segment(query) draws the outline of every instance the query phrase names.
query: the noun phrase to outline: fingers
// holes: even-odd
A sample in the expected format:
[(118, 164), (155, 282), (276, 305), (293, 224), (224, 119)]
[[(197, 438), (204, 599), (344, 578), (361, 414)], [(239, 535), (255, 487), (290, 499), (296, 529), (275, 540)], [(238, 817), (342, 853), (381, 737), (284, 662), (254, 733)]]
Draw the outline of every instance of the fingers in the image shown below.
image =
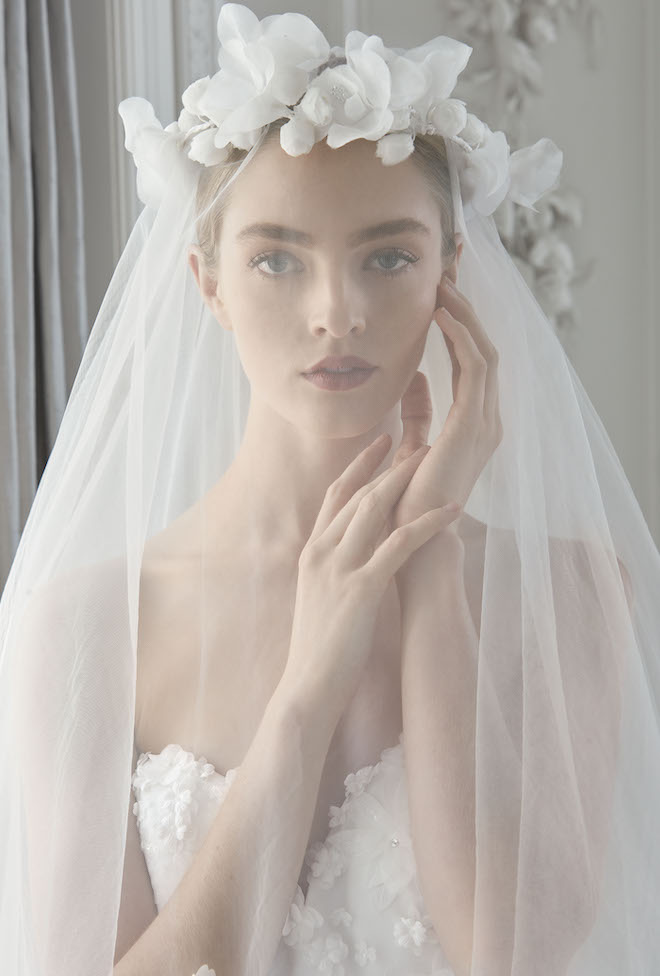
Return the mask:
[(438, 316), (438, 323), (448, 335), (454, 347), (454, 352), (461, 365), (461, 373), (465, 368), (467, 381), (463, 390), (459, 382), (458, 391), (454, 391), (455, 400), (469, 410), (471, 405), (465, 402), (471, 399), (474, 410), (480, 407), (483, 415), (490, 419), (496, 414), (499, 421), (499, 411), (497, 381), (498, 352), (486, 333), (470, 302), (452, 283), (446, 275), (442, 280), (442, 297), (445, 314)]
[(329, 485), (308, 542), (311, 542), (323, 533), (332, 522), (336, 515), (363, 485), (366, 491), (385, 477), (387, 470), (372, 482), (368, 481), (369, 477), (383, 460), (391, 446), (391, 436), (385, 433), (374, 440), (354, 458), (338, 478)]
[(381, 587), (399, 570), (413, 552), (418, 549), (433, 536), (444, 529), (460, 515), (462, 508), (456, 503), (451, 503), (443, 507), (426, 512), (416, 519), (394, 530), (376, 550), (364, 567), (364, 571), (369, 575), (373, 575)]
[(392, 466), (396, 466), (414, 451), (427, 443), (433, 413), (433, 409), (427, 377), (423, 372), (418, 370), (413, 377), (401, 400), (402, 435), (400, 444), (392, 461)]
[(362, 566), (374, 551), (382, 529), (391, 515), (392, 509), (403, 493), (424, 455), (431, 449), (426, 444), (394, 468), (390, 468), (383, 474), (387, 475), (375, 486), (367, 486), (367, 490), (351, 500), (336, 517), (329, 529), (329, 540), (340, 548), (343, 558), (351, 564)]

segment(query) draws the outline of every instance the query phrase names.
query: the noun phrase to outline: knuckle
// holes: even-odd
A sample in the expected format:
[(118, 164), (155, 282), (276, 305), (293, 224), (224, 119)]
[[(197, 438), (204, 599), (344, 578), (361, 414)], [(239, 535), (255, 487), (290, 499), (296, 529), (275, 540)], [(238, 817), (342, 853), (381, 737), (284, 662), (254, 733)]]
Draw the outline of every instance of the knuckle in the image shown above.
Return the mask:
[(358, 505), (358, 509), (363, 513), (370, 514), (379, 510), (378, 500), (374, 491), (369, 491), (362, 496)]
[(321, 535), (312, 541), (308, 541), (301, 551), (298, 562), (299, 566), (306, 566), (317, 565), (320, 561), (325, 552), (325, 548)]
[(414, 535), (414, 527), (412, 521), (398, 527), (391, 533), (395, 544), (407, 543)]
[(341, 477), (330, 483), (330, 484), (326, 490), (326, 497), (333, 499), (339, 499), (343, 496), (345, 489), (345, 485), (343, 477)]

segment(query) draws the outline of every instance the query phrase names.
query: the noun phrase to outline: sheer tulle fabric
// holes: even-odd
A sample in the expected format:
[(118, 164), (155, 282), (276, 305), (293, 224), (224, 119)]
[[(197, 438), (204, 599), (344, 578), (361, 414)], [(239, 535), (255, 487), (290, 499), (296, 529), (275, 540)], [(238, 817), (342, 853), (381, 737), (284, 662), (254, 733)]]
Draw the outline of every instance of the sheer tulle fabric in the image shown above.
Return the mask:
[[(481, 547), (471, 556), (481, 593), (475, 720), (475, 887), (471, 976), (636, 976), (651, 972), (660, 955), (660, 847), (660, 738), (657, 697), (660, 686), (660, 557), (611, 443), (549, 323), (499, 240), (493, 220), (476, 215), (464, 222), (454, 173), (454, 203), (464, 246), (458, 280), (499, 352), (499, 394), (504, 436), (464, 508), (484, 525)], [(91, 334), (60, 432), (34, 502), (0, 606), (1, 647), (0, 668), (0, 955), (3, 971), (20, 976), (107, 976), (112, 970), (122, 879), (127, 817), (135, 816), (132, 771), (136, 702), (140, 575), (145, 543), (203, 497), (228, 467), (240, 444), (251, 393), (230, 332), (220, 329), (206, 310), (185, 259), (194, 239), (194, 178), (175, 167), (159, 211), (144, 209), (124, 250)], [(304, 920), (294, 972), (374, 972), (369, 940), (346, 956), (312, 953), (317, 927), (293, 880), (289, 916), (266, 889), (254, 907), (255, 933), (245, 973), (269, 973), (283, 945), (289, 953), (295, 921)], [(428, 378), (435, 410), (429, 443), (438, 435), (451, 403), (451, 364), (440, 330), (430, 330), (420, 368)], [(411, 952), (407, 972), (440, 972), (441, 956), (420, 958), (413, 923), (375, 935)], [(210, 656), (223, 651), (201, 643), (192, 657), (200, 696), (208, 676)], [(253, 854), (264, 866), (290, 824), (272, 816), (272, 845)], [(277, 910), (282, 945), (263, 944), (264, 917)], [(201, 569), (198, 608), (201, 629), (209, 608)], [(258, 606), (262, 576), (256, 563), (250, 596)], [(199, 810), (186, 807), (191, 830), (200, 830)], [(203, 757), (206, 744), (195, 735), (190, 756)], [(352, 919), (358, 926), (361, 909), (355, 881)], [(206, 539), (202, 527), (192, 544), (204, 555)], [(391, 776), (405, 776), (405, 748)], [(345, 844), (348, 863), (366, 849)], [(301, 784), (282, 782), (282, 795), (291, 795)], [(244, 620), (245, 645), (258, 638)]]

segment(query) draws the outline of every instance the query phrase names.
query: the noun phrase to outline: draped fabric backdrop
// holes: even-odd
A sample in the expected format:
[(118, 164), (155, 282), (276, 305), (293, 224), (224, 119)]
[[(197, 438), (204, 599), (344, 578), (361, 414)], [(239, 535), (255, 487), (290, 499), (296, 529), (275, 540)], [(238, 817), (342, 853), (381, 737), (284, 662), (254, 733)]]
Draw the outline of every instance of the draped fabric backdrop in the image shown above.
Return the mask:
[(84, 261), (82, 183), (75, 69), (69, 0), (0, 0), (2, 12), (0, 19), (0, 215), (2, 242), (0, 259), (0, 455), (2, 467), (2, 504), (0, 512), (0, 588), (4, 585), (36, 488), (52, 448), (88, 333)]

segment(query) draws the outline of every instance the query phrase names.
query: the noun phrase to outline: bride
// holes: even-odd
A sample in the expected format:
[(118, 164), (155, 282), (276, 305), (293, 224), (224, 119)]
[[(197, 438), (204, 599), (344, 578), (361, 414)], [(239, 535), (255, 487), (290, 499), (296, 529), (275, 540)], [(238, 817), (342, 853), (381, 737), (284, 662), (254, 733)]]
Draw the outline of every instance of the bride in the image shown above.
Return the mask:
[(449, 95), (471, 49), (445, 37), (404, 53), (354, 31), (332, 50), (309, 18), (289, 13), (259, 21), (247, 7), (225, 3), (219, 16), (220, 72), (187, 88), (179, 121), (163, 130), (147, 102), (130, 98), (120, 106), (145, 205), (109, 287), (0, 607), (3, 631), (1, 755), (6, 790), (1, 868), (14, 906), (2, 913), (0, 949), (15, 973), (201, 974), (359, 973), (514, 976), (645, 973), (660, 948), (653, 914), (642, 909), (657, 892), (660, 739), (655, 721), (658, 554), (606, 434), (542, 312), (498, 239), (491, 214), (506, 195), (528, 207), (556, 180), (560, 154), (548, 139), (517, 153)]

